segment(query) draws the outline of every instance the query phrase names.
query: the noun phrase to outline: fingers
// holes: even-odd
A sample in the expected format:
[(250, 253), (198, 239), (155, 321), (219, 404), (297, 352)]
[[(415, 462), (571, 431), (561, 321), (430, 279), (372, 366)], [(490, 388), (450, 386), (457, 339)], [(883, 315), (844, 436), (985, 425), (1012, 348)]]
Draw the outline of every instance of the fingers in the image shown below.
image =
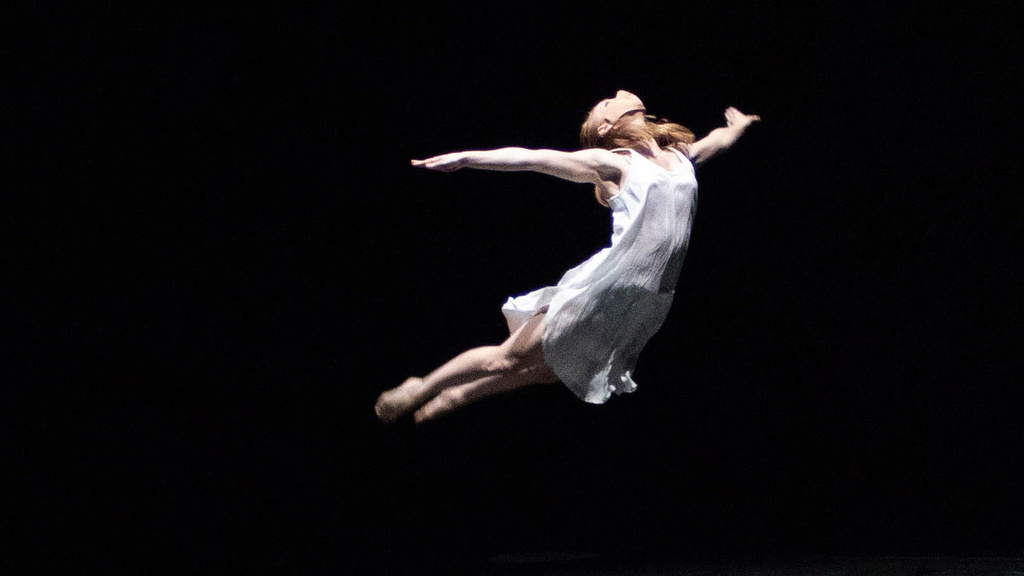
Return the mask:
[(725, 117), (729, 125), (746, 120), (747, 123), (761, 121), (761, 117), (758, 115), (749, 115), (745, 114), (736, 108), (734, 107), (730, 107), (725, 110)]
[(726, 109), (724, 114), (727, 126), (732, 126), (737, 123), (740, 114), (738, 110), (731, 107)]
[(411, 165), (414, 167), (422, 167), (430, 169), (435, 167), (441, 162), (441, 157), (435, 157), (422, 160), (411, 160)]
[(455, 171), (461, 167), (460, 160), (462, 156), (456, 152), (442, 155), (422, 160), (411, 160), (412, 167), (420, 167), (432, 170), (447, 172)]
[(433, 158), (432, 159), (420, 160), (413, 160), (410, 164), (414, 167), (427, 169), (428, 170), (444, 172), (449, 172), (454, 170), (454, 168), (443, 162)]

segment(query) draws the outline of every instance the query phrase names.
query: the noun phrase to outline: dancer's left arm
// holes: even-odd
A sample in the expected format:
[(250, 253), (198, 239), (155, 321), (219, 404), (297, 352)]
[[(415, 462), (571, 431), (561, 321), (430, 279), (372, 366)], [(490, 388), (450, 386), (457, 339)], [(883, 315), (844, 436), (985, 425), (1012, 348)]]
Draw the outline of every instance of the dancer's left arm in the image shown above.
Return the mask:
[(730, 107), (725, 112), (726, 126), (713, 130), (705, 137), (689, 145), (688, 149), (690, 158), (694, 165), (701, 165), (720, 153), (725, 151), (732, 147), (739, 138), (751, 124), (760, 120), (760, 116), (744, 114), (734, 107)]
[(411, 160), (412, 166), (444, 172), (451, 172), (464, 168), (500, 171), (532, 171), (550, 175), (573, 182), (598, 184), (607, 181), (616, 181), (628, 167), (627, 162), (619, 155), (605, 149), (595, 148), (568, 152), (544, 149), (529, 149), (517, 147), (508, 147), (492, 150), (455, 152), (421, 160)]

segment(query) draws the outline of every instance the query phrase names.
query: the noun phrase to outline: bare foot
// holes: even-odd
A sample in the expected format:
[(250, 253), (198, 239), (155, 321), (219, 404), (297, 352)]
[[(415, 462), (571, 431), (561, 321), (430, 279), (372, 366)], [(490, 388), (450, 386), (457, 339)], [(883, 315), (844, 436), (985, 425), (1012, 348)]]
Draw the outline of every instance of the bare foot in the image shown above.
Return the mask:
[(378, 397), (375, 407), (377, 418), (383, 423), (393, 423), (418, 405), (418, 393), (423, 381), (417, 377), (410, 377), (400, 386), (384, 392)]
[(432, 399), (414, 413), (414, 420), (416, 424), (420, 424), (443, 417), (460, 407), (461, 403), (458, 396), (448, 391), (440, 394)]

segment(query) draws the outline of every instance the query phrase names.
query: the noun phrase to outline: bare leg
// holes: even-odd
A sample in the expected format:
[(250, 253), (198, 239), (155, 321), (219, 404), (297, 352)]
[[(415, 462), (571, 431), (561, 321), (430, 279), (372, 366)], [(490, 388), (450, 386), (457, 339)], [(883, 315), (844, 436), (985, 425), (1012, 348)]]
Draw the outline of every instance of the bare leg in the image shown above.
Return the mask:
[(558, 377), (547, 365), (539, 364), (513, 374), (489, 376), (472, 382), (451, 387), (444, 390), (415, 412), (414, 417), (416, 423), (421, 423), (439, 418), (469, 404), (490, 396), (514, 391), (531, 385), (557, 383)]
[[(519, 372), (535, 366), (544, 366), (541, 344), (544, 324), (544, 315), (536, 315), (521, 327), (499, 346), (486, 346), (472, 349), (460, 354), (423, 378), (409, 378), (400, 386), (380, 395), (375, 408), (378, 418), (385, 422), (392, 422), (429, 401), (447, 388), (494, 377), (516, 379)], [(506, 385), (492, 384), (500, 387)]]

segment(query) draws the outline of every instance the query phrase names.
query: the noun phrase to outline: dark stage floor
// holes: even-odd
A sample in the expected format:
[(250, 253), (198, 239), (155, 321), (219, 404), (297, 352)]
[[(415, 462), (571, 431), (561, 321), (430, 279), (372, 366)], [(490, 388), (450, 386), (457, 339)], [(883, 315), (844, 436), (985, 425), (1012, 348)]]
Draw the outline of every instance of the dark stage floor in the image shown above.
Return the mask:
[(478, 573), (498, 576), (524, 574), (551, 576), (563, 575), (626, 576), (864, 576), (918, 576), (931, 575), (954, 576), (1007, 576), (1024, 575), (1024, 558), (944, 557), (829, 557), (794, 560), (742, 561), (709, 561), (689, 562), (685, 560), (646, 561), (634, 559), (603, 558), (599, 556), (570, 553), (548, 553), (544, 554), (514, 554), (490, 558), (476, 566), (466, 568), (462, 573)]

